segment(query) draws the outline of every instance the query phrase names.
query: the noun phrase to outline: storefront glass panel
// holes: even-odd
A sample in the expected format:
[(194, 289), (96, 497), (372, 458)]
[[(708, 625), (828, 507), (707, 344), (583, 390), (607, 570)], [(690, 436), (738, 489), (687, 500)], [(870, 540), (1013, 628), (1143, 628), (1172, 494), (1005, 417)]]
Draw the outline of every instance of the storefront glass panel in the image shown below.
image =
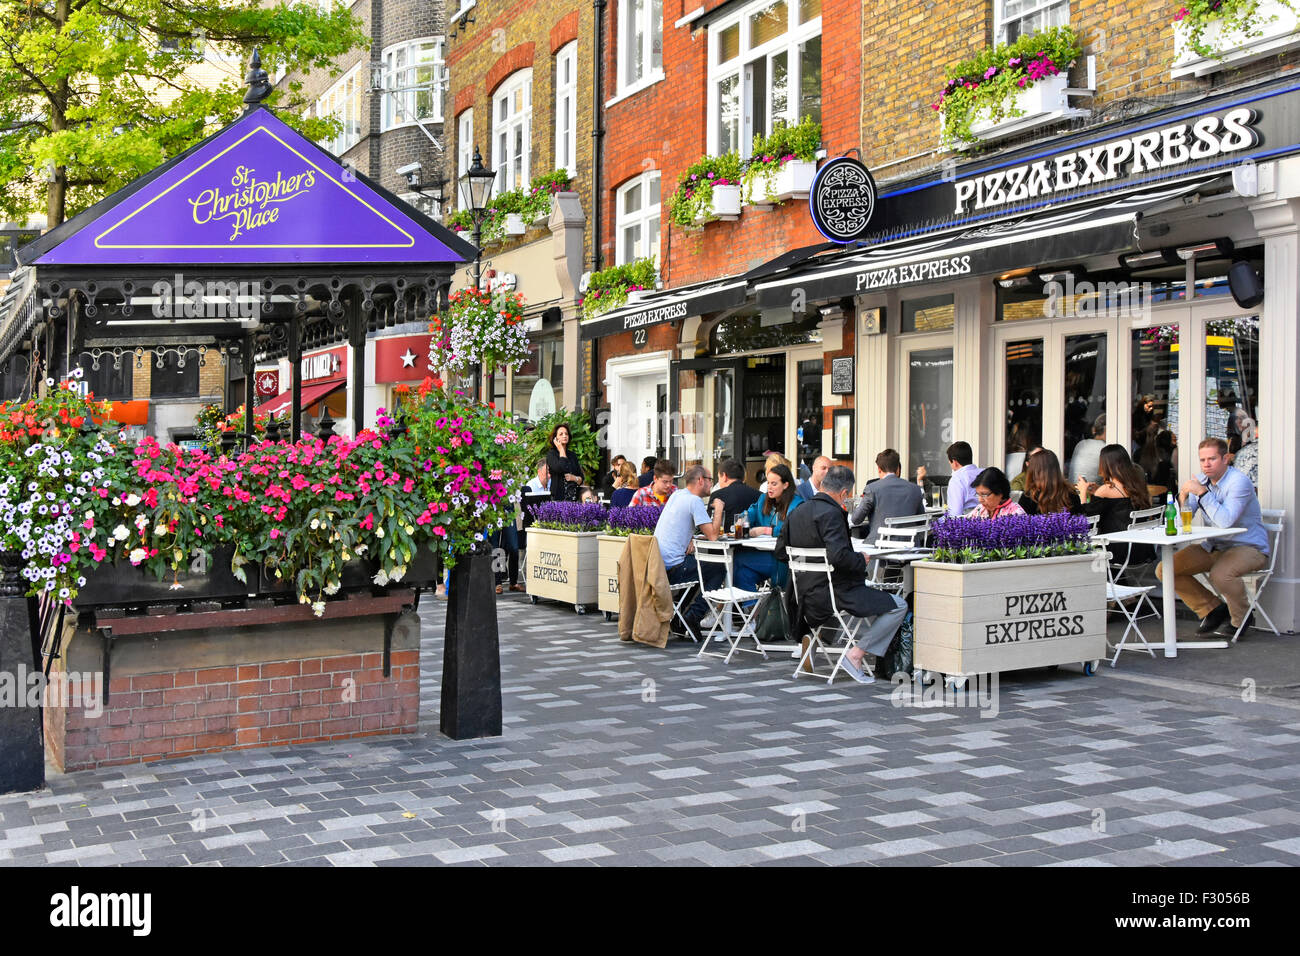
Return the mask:
[(536, 421), (564, 406), (563, 383), (563, 340), (557, 337), (530, 343), (528, 356), (524, 363), (513, 375), (511, 394), (512, 408), (515, 415), (530, 421)]
[[(765, 356), (748, 359), (744, 380), (744, 412), (742, 436), (743, 451), (747, 462), (755, 462), (773, 453), (785, 454), (785, 356)], [(752, 470), (747, 466), (747, 474)]]
[(799, 420), (797, 436), (799, 444), (798, 451), (799, 461), (811, 467), (813, 460), (822, 453), (822, 434), (823, 422), (822, 399), (822, 380), (824, 361), (819, 358), (814, 360), (799, 361), (797, 369), (797, 405)]
[(1085, 474), (1091, 480), (1096, 480), (1100, 450), (1106, 444), (1107, 336), (1103, 333), (1067, 336), (1065, 340), (1065, 370), (1064, 445), (1062, 457), (1067, 478), (1071, 480)]
[(955, 318), (954, 295), (947, 294), (904, 300), (901, 309), (902, 320), (901, 329), (902, 333), (946, 331), (954, 328)]
[(1149, 486), (1157, 495), (1176, 487), (1178, 482), (1176, 445), (1179, 420), (1178, 344), (1179, 330), (1176, 324), (1134, 330), (1132, 348), (1132, 395), (1131, 449), (1133, 458), (1146, 475)]
[(711, 353), (717, 355), (736, 354), (764, 349), (809, 344), (820, 344), (822, 340), (819, 325), (820, 315), (815, 312), (805, 317), (787, 313), (783, 315), (738, 315), (722, 320), (711, 333)]
[(1259, 319), (1257, 315), (1210, 322), (1208, 326), (1205, 345), (1206, 375), (1206, 436), (1223, 438), (1228, 443), (1234, 466), (1245, 472), (1258, 487), (1258, 432), (1263, 423), (1258, 421)]
[(1023, 462), (1022, 456), (1042, 441), (1043, 408), (1044, 345), (1042, 339), (1007, 342), (1005, 349), (1006, 438), (1005, 445), (1007, 460), (1004, 467), (1011, 477), (1018, 473)]
[(909, 355), (909, 428), (908, 465), (905, 477), (915, 475), (917, 468), (924, 465), (930, 475), (942, 475), (948, 473), (947, 447), (953, 442), (953, 348), (914, 350)]

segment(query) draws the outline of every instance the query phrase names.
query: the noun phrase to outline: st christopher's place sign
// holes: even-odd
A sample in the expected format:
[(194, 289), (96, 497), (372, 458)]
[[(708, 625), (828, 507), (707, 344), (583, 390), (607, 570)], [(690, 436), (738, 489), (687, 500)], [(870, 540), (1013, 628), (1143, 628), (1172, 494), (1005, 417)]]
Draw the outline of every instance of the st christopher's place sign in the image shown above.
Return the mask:
[(847, 243), (857, 240), (867, 233), (876, 206), (877, 196), (875, 183), (868, 169), (858, 160), (848, 157), (838, 157), (829, 161), (818, 171), (811, 187), (809, 207), (815, 227), (828, 240), (838, 243)]

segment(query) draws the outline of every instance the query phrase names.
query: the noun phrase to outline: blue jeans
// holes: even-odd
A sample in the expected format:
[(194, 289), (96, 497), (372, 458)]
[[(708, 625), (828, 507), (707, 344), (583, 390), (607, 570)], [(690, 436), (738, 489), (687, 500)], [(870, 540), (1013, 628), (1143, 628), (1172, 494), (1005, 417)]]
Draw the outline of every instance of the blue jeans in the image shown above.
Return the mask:
[(777, 561), (772, 553), (742, 548), (738, 548), (735, 553), (733, 567), (733, 582), (739, 590), (756, 591), (761, 584), (770, 580), (775, 588), (782, 589), (788, 581), (788, 565)]
[[(680, 564), (665, 568), (670, 585), (688, 582), (699, 584), (700, 575), (696, 559), (693, 554), (688, 554)], [(725, 584), (725, 570), (721, 565), (709, 564), (704, 567), (703, 576), (706, 589), (712, 590)], [(708, 606), (701, 593), (697, 592), (694, 599), (683, 615), (692, 624), (697, 625), (708, 612)]]

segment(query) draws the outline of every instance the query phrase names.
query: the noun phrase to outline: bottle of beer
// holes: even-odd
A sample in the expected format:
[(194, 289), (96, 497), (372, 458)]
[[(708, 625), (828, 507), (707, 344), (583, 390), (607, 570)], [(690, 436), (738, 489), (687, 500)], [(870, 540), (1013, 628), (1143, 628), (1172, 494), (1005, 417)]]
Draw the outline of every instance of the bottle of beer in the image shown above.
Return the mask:
[(1168, 498), (1165, 510), (1165, 532), (1167, 536), (1176, 536), (1178, 532), (1177, 527), (1177, 520), (1178, 514), (1172, 493)]

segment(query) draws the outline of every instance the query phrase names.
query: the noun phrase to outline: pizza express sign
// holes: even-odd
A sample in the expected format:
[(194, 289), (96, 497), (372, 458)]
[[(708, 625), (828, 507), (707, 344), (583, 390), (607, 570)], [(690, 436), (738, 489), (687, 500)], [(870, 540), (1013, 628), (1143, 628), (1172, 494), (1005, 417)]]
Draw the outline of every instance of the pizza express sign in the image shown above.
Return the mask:
[(809, 206), (815, 227), (828, 240), (838, 243), (850, 243), (866, 235), (876, 208), (877, 196), (875, 183), (868, 169), (859, 161), (848, 157), (838, 157), (826, 163), (818, 172), (811, 187)]

